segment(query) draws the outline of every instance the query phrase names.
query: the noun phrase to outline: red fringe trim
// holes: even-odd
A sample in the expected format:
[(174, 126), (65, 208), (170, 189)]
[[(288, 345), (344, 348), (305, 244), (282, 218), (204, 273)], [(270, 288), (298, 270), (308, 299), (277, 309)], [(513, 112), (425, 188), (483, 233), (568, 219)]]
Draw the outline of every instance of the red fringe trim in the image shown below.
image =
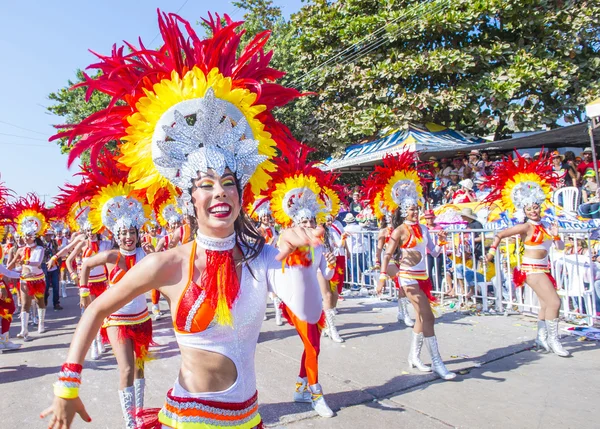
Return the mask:
[(396, 289), (398, 289), (399, 291), (400, 287), (399, 281), (396, 275), (395, 277), (394, 275), (393, 280), (393, 281), (395, 285)]
[(422, 280), (417, 280), (419, 287), (425, 294), (430, 302), (437, 302), (437, 298), (432, 295), (433, 286), (431, 281), (428, 277), (428, 279)]
[(108, 287), (108, 283), (105, 281), (106, 282), (90, 283), (88, 284), (88, 288), (90, 292), (90, 294), (99, 297), (102, 293), (106, 291)]
[[(518, 288), (523, 287), (526, 281), (527, 273), (520, 270), (519, 268), (515, 267), (514, 271), (513, 272), (513, 283), (514, 281), (516, 287)], [(548, 278), (552, 284), (555, 290), (558, 288), (557, 285), (556, 279), (550, 274), (552, 273), (544, 273)]]
[(40, 279), (42, 280), (30, 281), (26, 281), (27, 287), (27, 294), (32, 297), (37, 297), (39, 298), (44, 296), (45, 292), (46, 284), (45, 279)]
[(279, 307), (281, 311), (284, 318), (285, 318), (289, 325), (294, 326), (294, 324), (291, 317), (290, 317), (288, 308), (283, 301), (281, 301)]
[[(138, 366), (149, 360), (152, 358), (149, 352), (149, 347), (157, 344), (152, 341), (153, 332), (151, 318), (142, 323), (129, 325), (117, 325), (119, 341), (123, 342), (128, 339), (132, 340), (134, 347), (134, 352)], [(105, 344), (109, 342), (107, 331), (107, 327), (100, 330), (102, 340)]]

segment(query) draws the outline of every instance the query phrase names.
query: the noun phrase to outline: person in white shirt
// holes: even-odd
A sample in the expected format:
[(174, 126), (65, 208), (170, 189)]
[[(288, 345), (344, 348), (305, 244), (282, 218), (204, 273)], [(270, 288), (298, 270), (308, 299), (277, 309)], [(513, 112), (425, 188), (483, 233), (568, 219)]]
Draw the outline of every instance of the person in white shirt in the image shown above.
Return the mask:
[(350, 255), (350, 264), (351, 276), (349, 281), (352, 285), (351, 290), (360, 290), (361, 278), (362, 274), (366, 266), (366, 260), (364, 238), (362, 233), (363, 229), (352, 214), (348, 213), (344, 218), (345, 224), (346, 222), (345, 231), (348, 235), (347, 244)]

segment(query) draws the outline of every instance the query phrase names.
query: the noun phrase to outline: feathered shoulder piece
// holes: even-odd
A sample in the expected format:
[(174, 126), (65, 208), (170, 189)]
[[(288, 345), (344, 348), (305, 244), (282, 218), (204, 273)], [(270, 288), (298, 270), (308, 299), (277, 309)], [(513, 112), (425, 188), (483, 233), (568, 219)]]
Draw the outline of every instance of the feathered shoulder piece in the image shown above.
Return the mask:
[(38, 196), (30, 192), (27, 196), (18, 198), (11, 206), (11, 211), (14, 217), (18, 233), (23, 236), (30, 235), (39, 236), (44, 234), (49, 227), (49, 219), (50, 213)]
[(140, 39), (138, 46), (127, 42), (123, 48), (114, 46), (110, 55), (96, 54), (101, 61), (88, 67), (102, 72), (96, 77), (86, 76), (87, 98), (95, 91), (109, 95), (112, 101), (107, 108), (91, 115), (78, 124), (57, 126), (64, 130), (52, 138), (68, 138), (72, 149), (69, 156), (70, 163), (86, 150), (90, 150), (92, 165), (97, 165), (96, 160), (104, 146), (111, 141), (119, 142), (120, 157), (118, 162), (129, 168), (128, 181), (137, 189), (147, 189), (148, 199), (152, 201), (157, 190), (166, 186), (179, 188), (188, 203), (190, 182), (200, 173), (212, 169), (221, 175), (226, 168), (235, 174), (242, 189), (249, 184), (256, 195), (265, 189), (274, 166), (271, 159), (276, 156), (278, 146), (293, 146), (298, 145), (285, 126), (277, 121), (272, 114), (273, 109), (286, 104), (301, 95), (298, 91), (273, 82), (285, 74), (269, 67), (272, 53), (263, 51), (270, 32), (261, 32), (244, 47), (240, 47), (242, 22), (234, 22), (225, 14), (223, 26), (219, 15), (205, 20), (211, 37), (201, 40), (189, 22), (176, 15), (159, 13), (159, 28), (164, 44), (157, 50), (146, 48)]
[(530, 162), (517, 153), (517, 158), (508, 157), (496, 164), (492, 173), (487, 179), (485, 185), (491, 189), (490, 194), (486, 197), (485, 202), (499, 204), (502, 209), (512, 213), (532, 204), (543, 205), (548, 199), (553, 187), (557, 185), (558, 177), (553, 170), (550, 154), (543, 154), (538, 159)]

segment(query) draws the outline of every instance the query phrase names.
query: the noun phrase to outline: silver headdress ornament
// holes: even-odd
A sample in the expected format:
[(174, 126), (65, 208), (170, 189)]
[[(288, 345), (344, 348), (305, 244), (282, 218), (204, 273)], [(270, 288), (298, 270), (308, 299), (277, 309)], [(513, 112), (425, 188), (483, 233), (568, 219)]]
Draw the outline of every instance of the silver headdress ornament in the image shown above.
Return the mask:
[(530, 181), (522, 182), (515, 185), (511, 193), (511, 198), (515, 207), (519, 210), (521, 210), (528, 206), (535, 204), (541, 205), (547, 200), (547, 195), (538, 183)]
[[(221, 177), (227, 167), (237, 178), (240, 188), (243, 189), (259, 165), (269, 157), (258, 154), (258, 141), (253, 139), (253, 134), (242, 112), (231, 103), (215, 97), (213, 89), (209, 88), (204, 97), (183, 101), (168, 109), (160, 118), (155, 129), (152, 141), (152, 157), (158, 171), (172, 183), (183, 191), (181, 198), (185, 202), (191, 201), (190, 189), (193, 181), (198, 178), (198, 172), (206, 172), (211, 168)], [(193, 115), (197, 116), (194, 125), (188, 125), (186, 118)]]
[(102, 206), (101, 217), (103, 225), (116, 237), (121, 229), (127, 229), (134, 227), (139, 230), (143, 227), (147, 220), (144, 210), (143, 204), (137, 199), (123, 196), (115, 196), (109, 200)]
[(77, 213), (75, 217), (76, 222), (79, 227), (79, 230), (82, 231), (90, 230), (92, 229), (92, 225), (89, 220), (90, 207), (87, 204), (86, 206), (80, 209)]
[(167, 222), (169, 225), (173, 225), (177, 223), (182, 221), (182, 217), (181, 212), (179, 208), (173, 204), (167, 204), (163, 209), (161, 215)]
[(283, 198), (282, 205), (284, 212), (297, 224), (306, 219), (312, 219), (317, 217), (317, 215), (323, 211), (323, 206), (319, 204), (320, 198), (311, 189), (304, 187), (299, 188), (295, 188), (287, 192)]
[(32, 217), (25, 217), (20, 225), (20, 229), (21, 233), (25, 236), (37, 235), (40, 231), (42, 226), (39, 222), (35, 217), (31, 216)]
[(399, 180), (393, 185), (391, 194), (393, 200), (399, 207), (401, 211), (401, 215), (406, 218), (409, 208), (416, 205), (419, 206), (421, 200), (419, 196), (415, 182), (411, 180)]

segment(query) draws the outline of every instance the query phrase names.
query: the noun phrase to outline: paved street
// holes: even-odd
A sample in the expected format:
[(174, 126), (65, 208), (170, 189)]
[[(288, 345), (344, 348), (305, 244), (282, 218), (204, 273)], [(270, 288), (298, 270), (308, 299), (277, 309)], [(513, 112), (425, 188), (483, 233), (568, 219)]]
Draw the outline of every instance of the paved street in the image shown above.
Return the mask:
[[(479, 316), (454, 312), (445, 314), (436, 325), (442, 355), (451, 370), (460, 372), (455, 381), (443, 382), (433, 376), (408, 370), (406, 363), (410, 330), (396, 323), (396, 304), (355, 297), (341, 303), (338, 324), (345, 343), (340, 345), (323, 338), (320, 362), (320, 378), (329, 404), (337, 412), (337, 416), (327, 420), (315, 417), (308, 404), (293, 404), (291, 400), (302, 350), (301, 341), (291, 326), (276, 327), (273, 317), (273, 307), (269, 305), (269, 320), (264, 323), (256, 358), (261, 413), (268, 427), (297, 429), (308, 428), (507, 428), (561, 428), (594, 427), (597, 420), (596, 403), (600, 395), (600, 348), (592, 341), (579, 342), (570, 336), (563, 341), (574, 357), (566, 359), (531, 351), (535, 330), (535, 319), (518, 316)], [(52, 384), (63, 361), (79, 314), (75, 289), (71, 288), (69, 298), (62, 300), (66, 310), (59, 312), (48, 311), (47, 333), (24, 345), (22, 351), (0, 354), (0, 383), (3, 394), (1, 428), (45, 428), (38, 415), (52, 400)], [(115, 361), (109, 351), (99, 361), (87, 361), (84, 367), (81, 395), (93, 420), (90, 425), (77, 420), (73, 428), (120, 428), (122, 419), (117, 392), (117, 376)], [(148, 364), (146, 373), (147, 383), (146, 406), (162, 407), (165, 392), (171, 387), (178, 371), (179, 358), (169, 319), (165, 318), (155, 324), (156, 360)], [(18, 331), (19, 321), (15, 320), (10, 334), (14, 337)], [(424, 362), (429, 363), (428, 353), (424, 350)]]

